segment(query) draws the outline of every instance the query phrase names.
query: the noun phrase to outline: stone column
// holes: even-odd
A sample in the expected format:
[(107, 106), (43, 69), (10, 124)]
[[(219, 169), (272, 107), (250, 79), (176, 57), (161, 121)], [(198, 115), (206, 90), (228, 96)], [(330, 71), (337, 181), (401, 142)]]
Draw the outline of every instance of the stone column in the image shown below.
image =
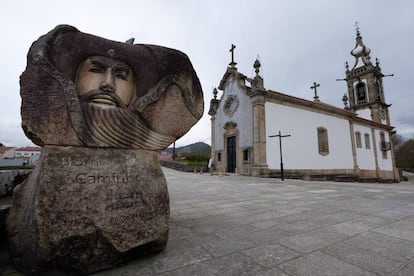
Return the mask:
[(217, 169), (217, 160), (215, 160), (215, 132), (216, 134), (215, 127), (215, 117), (220, 100), (217, 100), (217, 91), (216, 87), (213, 91), (214, 98), (210, 100), (210, 109), (208, 113), (211, 117), (211, 157), (212, 161), (210, 170), (215, 169), (213, 170)]
[(376, 138), (375, 133), (375, 129), (373, 128), (371, 128), (372, 139), (373, 143), (373, 149), (375, 161), (376, 178), (379, 179), (380, 179), (380, 170), (378, 162), (378, 152)]
[(351, 144), (352, 148), (352, 152), (354, 167), (354, 177), (358, 178), (358, 180), (361, 176), (360, 169), (358, 165), (357, 158), (356, 148), (355, 137), (353, 122), (350, 119), (349, 123), (350, 131)]
[(267, 163), (266, 154), (266, 133), (265, 128), (266, 124), (265, 119), (265, 97), (264, 95), (265, 91), (256, 91), (252, 97), (253, 111), (253, 147), (254, 155), (252, 169), (252, 176), (267, 176), (269, 172)]
[(211, 174), (216, 168), (217, 163), (215, 159), (216, 158), (215, 155), (215, 115), (211, 115), (211, 157), (212, 161), (210, 170)]

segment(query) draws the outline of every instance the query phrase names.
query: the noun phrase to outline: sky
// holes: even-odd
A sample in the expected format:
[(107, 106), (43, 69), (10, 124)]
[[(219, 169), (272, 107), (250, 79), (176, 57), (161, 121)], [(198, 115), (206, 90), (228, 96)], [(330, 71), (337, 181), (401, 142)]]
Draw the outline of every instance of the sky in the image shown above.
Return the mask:
[(234, 0), (150, 0), (75, 0), (67, 1), (45, 0), (0, 0), (1, 69), (0, 81), (2, 85), (0, 107), (0, 142), (8, 146), (20, 146), (33, 145), (21, 130), (19, 78), (26, 66), (26, 55), (33, 42), (59, 24), (69, 24), (83, 32), (118, 41), (125, 41), (134, 36), (135, 43), (154, 44), (180, 50), (188, 55), (200, 80), (204, 94), (205, 110), (202, 119), (185, 135), (176, 142), (176, 147), (198, 142), (210, 143), (210, 117), (208, 111), (213, 89), (217, 87), (231, 59), (230, 48), (232, 43), (236, 45), (234, 56), (239, 71), (248, 77), (254, 76), (253, 62), (258, 57), (262, 65), (261, 70), (265, 88), (305, 99), (312, 100), (314, 95), (310, 86), (315, 82), (319, 83), (318, 94), (321, 101), (343, 108), (342, 97), (347, 91), (345, 82), (335, 80), (345, 78), (345, 61), (353, 67), (354, 57), (349, 53), (355, 46), (355, 22), (357, 22), (365, 45), (371, 49), (371, 60), (379, 59), (383, 74), (395, 74), (383, 80), (386, 101), (390, 105), (391, 123), (397, 132), (407, 138), (414, 138), (414, 93), (411, 87), (414, 75), (414, 1), (408, 0), (389, 1), (381, 0)]

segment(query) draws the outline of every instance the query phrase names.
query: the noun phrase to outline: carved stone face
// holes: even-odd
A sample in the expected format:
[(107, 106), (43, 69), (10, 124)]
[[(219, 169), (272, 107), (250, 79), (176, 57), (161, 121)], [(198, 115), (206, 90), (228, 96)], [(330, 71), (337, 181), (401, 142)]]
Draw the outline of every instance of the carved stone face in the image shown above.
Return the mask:
[(87, 102), (105, 108), (118, 107), (125, 108), (131, 103), (135, 96), (135, 82), (132, 70), (128, 65), (121, 61), (107, 57), (101, 56), (92, 56), (83, 61), (80, 65), (77, 73), (76, 82), (76, 90), (81, 102)]

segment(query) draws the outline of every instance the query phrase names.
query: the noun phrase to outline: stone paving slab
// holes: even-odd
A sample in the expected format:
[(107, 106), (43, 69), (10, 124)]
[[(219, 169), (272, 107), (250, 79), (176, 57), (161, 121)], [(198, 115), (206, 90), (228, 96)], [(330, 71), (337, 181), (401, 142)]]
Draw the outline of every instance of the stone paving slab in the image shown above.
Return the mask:
[(309, 253), (318, 249), (320, 249), (334, 243), (344, 240), (346, 236), (339, 233), (330, 229), (321, 228), (315, 230), (298, 234), (279, 241), (281, 244), (293, 249), (299, 252), (305, 253)]
[(382, 256), (398, 260), (404, 262), (408, 261), (414, 257), (414, 243), (410, 241), (393, 237), (391, 236), (381, 234), (374, 232), (370, 231), (359, 235), (357, 235), (351, 238), (346, 240), (343, 244), (349, 245), (359, 250), (366, 250), (372, 252), (377, 256)]
[[(205, 174), (184, 173), (164, 168), (171, 200), (170, 236), (166, 250), (161, 253), (134, 260), (114, 269), (100, 272), (94, 275), (164, 275), (278, 275), (283, 276), (306, 275), (334, 275), (414, 275), (414, 182), (394, 184), (327, 182), (294, 180), (287, 180), (245, 177), (235, 175), (223, 176)], [(0, 246), (0, 275), (20, 275), (8, 264), (4, 246)]]
[(338, 259), (358, 267), (364, 268), (380, 275), (388, 275), (404, 263), (389, 256), (386, 257), (371, 251), (359, 248), (346, 243), (338, 243), (331, 246), (329, 246), (321, 250), (322, 252), (334, 257)]
[(403, 220), (392, 223), (381, 227), (374, 230), (376, 232), (403, 239), (411, 241), (414, 241), (414, 216), (413, 216)]
[(372, 276), (377, 275), (368, 271), (335, 258), (321, 252), (315, 252), (285, 263), (280, 266), (282, 270), (284, 270), (288, 275), (309, 276), (307, 275), (330, 276), (334, 275), (347, 276), (351, 275), (354, 276)]
[(414, 260), (412, 261), (401, 268), (391, 275), (392, 276), (410, 276), (414, 275)]

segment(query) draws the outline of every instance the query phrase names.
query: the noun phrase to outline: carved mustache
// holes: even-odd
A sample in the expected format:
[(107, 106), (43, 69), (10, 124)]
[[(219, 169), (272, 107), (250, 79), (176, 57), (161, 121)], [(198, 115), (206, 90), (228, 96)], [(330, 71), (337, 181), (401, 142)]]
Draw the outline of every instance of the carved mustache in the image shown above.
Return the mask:
[(114, 93), (110, 93), (99, 89), (95, 89), (97, 90), (92, 90), (80, 96), (79, 97), (80, 102), (83, 103), (94, 103), (106, 105), (114, 106), (122, 108), (126, 108), (126, 106), (118, 95)]

